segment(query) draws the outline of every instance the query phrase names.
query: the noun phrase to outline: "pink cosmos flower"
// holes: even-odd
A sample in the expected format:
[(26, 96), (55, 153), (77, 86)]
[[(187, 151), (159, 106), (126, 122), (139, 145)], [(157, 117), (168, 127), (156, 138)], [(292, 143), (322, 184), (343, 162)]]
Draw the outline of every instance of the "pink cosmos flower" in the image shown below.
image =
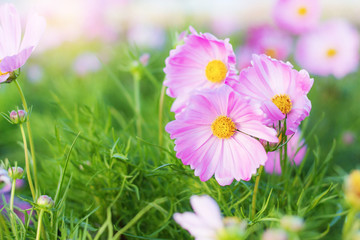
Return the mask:
[(360, 39), (356, 28), (344, 20), (337, 19), (339, 20), (333, 20), (326, 22), (313, 31), (301, 36), (296, 47), (295, 58), (298, 63), (312, 73), (322, 76), (326, 76), (331, 74), (340, 79), (349, 73), (357, 70), (359, 59), (359, 43)]
[(279, 120), (286, 120), (287, 127), (286, 134), (289, 135), (295, 133), (302, 120), (309, 115), (311, 108), (311, 101), (306, 97), (313, 84), (313, 80), (305, 70), (296, 71), (290, 63), (285, 63), (269, 57), (265, 55), (254, 55), (252, 59), (252, 66), (241, 71), (238, 82), (235, 81), (228, 84), (236, 91), (251, 98), (258, 104), (265, 114), (264, 119), (264, 124), (277, 124)]
[(174, 220), (190, 233), (196, 239), (216, 239), (217, 232), (218, 232), (224, 227), (220, 210), (216, 202), (210, 197), (205, 195), (203, 196), (193, 196), (190, 198), (190, 202), (195, 213), (190, 212), (180, 213), (174, 213)]
[(175, 139), (175, 144), (176, 156), (181, 159), (185, 165), (190, 165), (192, 169), (195, 169), (195, 175), (200, 177), (200, 181), (208, 181), (215, 173), (215, 178), (219, 184), (223, 186), (231, 184), (234, 178), (238, 181), (243, 180), (249, 180), (260, 165), (264, 165), (267, 158), (265, 150), (259, 141), (253, 137), (259, 138), (271, 142), (278, 142), (275, 130), (267, 127), (261, 123), (261, 115), (259, 115), (260, 110), (255, 108), (250, 104), (250, 100), (239, 95), (226, 85), (221, 87), (216, 89), (199, 91), (195, 93), (190, 97), (188, 105), (183, 112), (177, 115), (175, 120), (167, 124), (166, 131), (170, 133), (170, 138)]
[[(296, 132), (288, 142), (287, 148), (288, 160), (292, 164), (299, 165), (303, 159), (306, 153), (306, 146), (302, 146), (304, 145), (304, 140), (299, 138), (302, 136), (299, 128)], [(268, 157), (268, 159), (265, 164), (265, 171), (270, 174), (274, 173), (280, 175), (281, 175), (280, 151), (276, 151), (274, 152), (269, 152), (267, 153)]]
[(295, 34), (300, 34), (310, 30), (317, 26), (321, 13), (320, 0), (278, 0), (275, 5), (273, 11), (273, 17), (276, 23), (280, 28)]
[(163, 84), (168, 87), (167, 94), (176, 99), (171, 108), (171, 111), (178, 113), (185, 107), (192, 91), (200, 89), (211, 89), (216, 88), (224, 84), (230, 79), (236, 79), (235, 56), (231, 45), (229, 39), (221, 40), (208, 33), (199, 34), (190, 26), (191, 34), (187, 35), (183, 45), (177, 46), (176, 49), (170, 51), (170, 55), (166, 60), (166, 67), (163, 69), (167, 77)]
[(237, 68), (240, 70), (251, 65), (251, 60), (252, 54), (264, 54), (277, 59), (282, 60), (286, 60), (290, 53), (292, 49), (292, 40), (291, 36), (284, 32), (280, 30), (269, 25), (260, 25), (249, 28), (247, 32), (245, 41), (244, 46), (236, 51), (237, 61)]
[(228, 239), (243, 239), (244, 232), (246, 227), (246, 223), (240, 222), (235, 218), (222, 218), (220, 210), (215, 200), (210, 197), (206, 195), (200, 196), (194, 196), (190, 197), (190, 202), (195, 213), (190, 212), (180, 213), (174, 213), (174, 220), (190, 233), (191, 235), (195, 237), (195, 240), (205, 240)]
[(35, 48), (39, 41), (41, 36), (45, 29), (46, 23), (45, 19), (35, 14), (30, 15), (28, 19), (26, 29), (23, 37), (21, 41), (21, 31), (20, 16), (13, 4), (4, 4), (0, 6), (0, 78), (0, 82), (3, 82), (7, 80), (12, 72), (23, 66)]

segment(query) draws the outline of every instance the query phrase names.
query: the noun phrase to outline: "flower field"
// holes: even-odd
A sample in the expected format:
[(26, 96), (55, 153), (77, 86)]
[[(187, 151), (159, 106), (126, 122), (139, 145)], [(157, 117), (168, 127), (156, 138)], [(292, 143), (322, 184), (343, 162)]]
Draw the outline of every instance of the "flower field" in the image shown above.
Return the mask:
[[(329, 15), (329, 3), (312, 0), (270, 0), (265, 11), (253, 12), (252, 21), (237, 25), (237, 15), (216, 16), (213, 11), (216, 7), (209, 3), (207, 15), (189, 3), (153, 1), (171, 14), (175, 4), (184, 15), (174, 15), (168, 23), (159, 17), (147, 18), (154, 10), (147, 1), (113, 0), (83, 0), (70, 4), (66, 1), (58, 6), (40, 1), (0, 3), (0, 175), (0, 239), (90, 239), (122, 239), (271, 240), (308, 240), (313, 239), (360, 240), (360, 113), (359, 22), (355, 18)], [(268, 19), (255, 21), (257, 14)], [(143, 19), (132, 17), (143, 14)], [(253, 3), (260, 9), (261, 3)]]

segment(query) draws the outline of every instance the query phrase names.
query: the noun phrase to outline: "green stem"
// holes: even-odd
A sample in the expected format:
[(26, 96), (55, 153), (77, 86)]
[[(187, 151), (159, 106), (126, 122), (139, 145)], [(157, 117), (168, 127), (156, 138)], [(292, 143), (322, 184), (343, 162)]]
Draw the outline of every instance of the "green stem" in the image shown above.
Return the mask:
[(356, 218), (357, 211), (354, 209), (350, 209), (350, 210), (345, 220), (345, 222), (343, 228), (343, 239), (348, 239), (349, 236), (351, 232), (355, 218)]
[(37, 196), (38, 183), (37, 176), (37, 171), (36, 162), (34, 145), (31, 128), (30, 124), (29, 111), (26, 100), (20, 85), (17, 80), (16, 78), (14, 81), (16, 85), (19, 92), (24, 109), (28, 114), (26, 123), (27, 127), (29, 142), (33, 166), (34, 175), (35, 191), (36, 189), (35, 196), (35, 198), (33, 195), (34, 201)]
[(163, 130), (162, 119), (163, 115), (164, 99), (166, 86), (162, 85), (161, 94), (160, 92), (159, 107), (158, 119), (159, 125), (158, 133), (159, 135), (159, 146), (162, 146), (163, 140)]
[(11, 225), (13, 233), (14, 233), (15, 239), (18, 239), (17, 235), (17, 231), (15, 218), (14, 214), (16, 213), (12, 210), (14, 210), (14, 199), (16, 184), (16, 179), (12, 179), (11, 197), (10, 200), (10, 206), (11, 214), (10, 212)]
[(253, 219), (255, 217), (256, 211), (256, 197), (258, 190), (261, 174), (263, 170), (264, 167), (262, 166), (260, 166), (257, 177), (256, 177), (254, 189), (252, 200), (252, 205), (251, 218)]
[(37, 231), (36, 240), (40, 240), (41, 232), (42, 223), (42, 219), (44, 212), (43, 208), (42, 210), (41, 208), (40, 213), (38, 218), (38, 222)]
[(20, 127), (23, 140), (24, 152), (25, 157), (26, 171), (29, 185), (33, 199), (34, 202), (35, 200), (35, 193), (33, 184), (30, 169), (30, 165), (28, 157), (28, 151), (26, 138), (23, 126), (22, 124), (19, 124)]
[(134, 81), (134, 99), (135, 105), (136, 123), (136, 128), (137, 134), (140, 138), (142, 134), (141, 125), (141, 111), (140, 92), (140, 78), (139, 74), (134, 73), (133, 75)]

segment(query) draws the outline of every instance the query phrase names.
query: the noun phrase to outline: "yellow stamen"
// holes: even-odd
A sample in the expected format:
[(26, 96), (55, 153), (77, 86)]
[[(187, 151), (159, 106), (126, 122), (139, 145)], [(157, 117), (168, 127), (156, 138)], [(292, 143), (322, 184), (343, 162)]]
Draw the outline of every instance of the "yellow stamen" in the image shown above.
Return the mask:
[(222, 61), (218, 60), (212, 60), (214, 61), (210, 61), (206, 67), (205, 73), (208, 80), (214, 83), (219, 83), (223, 81), (226, 77), (227, 71), (228, 71), (226, 66)]
[(347, 178), (346, 177), (345, 184), (345, 195), (347, 200), (351, 205), (360, 210), (360, 170), (353, 170)]
[(305, 7), (300, 7), (298, 10), (298, 14), (301, 16), (303, 16), (307, 14), (307, 8)]
[[(4, 72), (6, 73), (1, 72), (1, 69), (0, 71), (0, 76), (8, 74), (10, 72)], [(1, 59), (0, 62), (2, 61)]]
[(272, 57), (272, 58), (276, 58), (276, 50), (271, 48), (267, 49), (266, 48), (265, 53), (266, 55)]
[(213, 122), (211, 126), (212, 131), (214, 136), (215, 136), (221, 139), (227, 139), (234, 135), (236, 128), (235, 124), (232, 120), (231, 118), (224, 116), (218, 116)]
[(331, 48), (327, 50), (326, 54), (328, 58), (332, 58), (333, 57), (337, 54), (337, 50), (333, 48)]
[(283, 114), (287, 114), (291, 111), (292, 107), (292, 103), (290, 97), (286, 94), (281, 94), (279, 95), (275, 95), (271, 100), (279, 109)]

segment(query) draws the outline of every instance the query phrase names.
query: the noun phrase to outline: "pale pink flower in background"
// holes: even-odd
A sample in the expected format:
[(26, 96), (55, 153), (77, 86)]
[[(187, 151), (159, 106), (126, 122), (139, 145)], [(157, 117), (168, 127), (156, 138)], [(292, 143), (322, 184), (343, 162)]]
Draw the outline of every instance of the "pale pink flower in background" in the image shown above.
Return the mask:
[(149, 62), (150, 56), (150, 54), (149, 53), (145, 53), (143, 54), (139, 57), (139, 61), (143, 66), (147, 66)]
[(195, 237), (195, 240), (214, 240), (225, 239), (240, 240), (244, 239), (246, 225), (246, 221), (240, 221), (235, 217), (228, 217), (222, 218), (220, 210), (215, 200), (206, 195), (200, 196), (195, 195), (190, 198), (190, 202), (194, 212), (176, 213), (173, 215), (175, 221), (185, 229), (193, 236)]
[[(304, 140), (299, 138), (302, 136), (299, 128), (296, 132), (288, 142), (287, 145), (287, 150), (288, 160), (291, 164), (292, 165), (299, 165), (303, 159), (306, 153), (307, 148), (304, 144)], [(280, 175), (281, 173), (280, 152), (279, 153), (280, 150), (276, 151), (267, 153), (268, 159), (265, 164), (265, 171), (268, 173), (274, 173)]]
[(211, 15), (211, 21), (210, 25), (212, 32), (218, 36), (222, 37), (231, 35), (239, 31), (240, 31), (238, 21), (236, 17), (232, 14), (225, 14), (221, 13), (217, 14), (216, 13)]
[(267, 157), (264, 147), (256, 138), (262, 139), (271, 142), (278, 142), (275, 130), (262, 124), (262, 118), (260, 109), (255, 108), (250, 104), (250, 100), (239, 95), (226, 85), (215, 89), (204, 90), (195, 92), (190, 98), (188, 105), (181, 113), (176, 115), (176, 120), (167, 124), (166, 129), (172, 139), (175, 139), (175, 145), (176, 156), (182, 160), (183, 164), (188, 165), (195, 170), (195, 175), (200, 177), (200, 181), (208, 181), (215, 173), (215, 178), (219, 184), (223, 186), (231, 184), (235, 177), (236, 181), (244, 180), (248, 181), (261, 165), (265, 164)]
[(341, 137), (343, 144), (348, 145), (350, 145), (354, 143), (356, 139), (356, 136), (354, 132), (350, 131), (345, 131), (342, 135), (342, 139)]
[[(31, 204), (22, 200), (17, 197), (15, 197), (14, 200), (14, 211), (17, 215), (22, 221), (24, 224), (25, 222), (25, 214), (21, 211), (18, 210), (18, 208), (21, 210), (25, 210), (30, 209), (32, 208)], [(5, 193), (7, 194), (0, 195), (0, 209), (3, 209), (1, 212), (3, 214), (4, 214), (8, 211), (2, 208), (4, 207), (3, 197), (5, 200), (5, 202), (8, 206), (10, 203), (10, 199), (11, 197), (9, 193)], [(29, 215), (31, 214), (31, 210), (28, 210), (27, 213)], [(32, 222), (31, 220), (30, 223)]]
[(261, 240), (289, 240), (288, 235), (285, 230), (281, 229), (267, 229), (262, 236)]
[(259, 105), (265, 115), (264, 120), (264, 124), (276, 124), (281, 120), (286, 120), (287, 126), (286, 134), (289, 135), (295, 133), (300, 123), (309, 115), (311, 108), (311, 101), (306, 97), (313, 84), (313, 80), (305, 70), (296, 71), (290, 63), (285, 63), (269, 57), (265, 55), (254, 55), (252, 59), (252, 66), (248, 68), (244, 69), (240, 72), (239, 81), (229, 82), (229, 85), (236, 91), (251, 98), (255, 103)]
[(101, 63), (95, 53), (89, 52), (85, 52), (81, 54), (75, 59), (73, 66), (74, 70), (79, 76), (83, 76), (89, 73), (93, 73), (99, 71), (101, 68)]
[(354, 26), (344, 20), (336, 19), (324, 23), (316, 29), (306, 34), (302, 35), (298, 41), (295, 54), (295, 59), (301, 67), (306, 68), (311, 73), (322, 76), (333, 75), (338, 78), (342, 78), (349, 73), (356, 71), (359, 63), (359, 42), (360, 40), (358, 32)]
[(127, 39), (129, 43), (134, 45), (140, 48), (151, 49), (160, 49), (164, 47), (166, 40), (166, 36), (165, 29), (158, 25), (153, 24), (149, 23), (137, 23), (135, 22), (131, 24), (127, 33)]
[(192, 91), (200, 89), (211, 89), (219, 87), (225, 84), (230, 79), (236, 81), (235, 56), (231, 45), (229, 39), (221, 40), (209, 33), (199, 34), (190, 26), (191, 34), (187, 35), (183, 44), (170, 51), (170, 55), (166, 60), (166, 67), (163, 69), (167, 77), (163, 84), (168, 87), (167, 94), (171, 97), (176, 98), (171, 108), (171, 111), (178, 113), (185, 107)]
[(206, 195), (202, 196), (195, 196), (190, 197), (190, 202), (195, 213), (190, 212), (180, 213), (174, 213), (174, 220), (190, 233), (196, 240), (200, 240), (204, 239), (209, 240), (215, 240), (217, 235), (224, 227), (220, 210), (216, 202), (210, 197)]
[(294, 34), (299, 34), (304, 33), (316, 27), (319, 21), (321, 13), (321, 8), (319, 0), (278, 0), (275, 5), (273, 11), (273, 16), (274, 20), (278, 27), (287, 31)]
[(35, 64), (30, 64), (32, 65), (27, 65), (26, 69), (26, 73), (27, 77), (30, 82), (35, 83), (40, 82), (43, 77), (44, 73), (44, 72), (43, 68), (39, 65)]
[(252, 54), (254, 54), (253, 50), (250, 46), (244, 45), (239, 47), (235, 50), (236, 58), (236, 66), (237, 70), (241, 71), (243, 69), (251, 66), (251, 62)]
[(237, 65), (238, 71), (251, 65), (252, 54), (264, 54), (276, 59), (281, 60), (286, 60), (290, 54), (292, 50), (292, 37), (285, 32), (278, 29), (269, 25), (257, 25), (249, 28), (246, 34), (246, 38), (243, 46), (239, 48), (236, 52), (237, 61)]
[(21, 40), (21, 29), (20, 16), (14, 5), (10, 4), (4, 4), (0, 6), (0, 78), (0, 82), (3, 82), (7, 80), (12, 72), (23, 66), (37, 45), (46, 27), (46, 22), (44, 18), (36, 14), (31, 14), (27, 21), (25, 32)]
[(292, 49), (292, 37), (285, 32), (278, 29), (269, 25), (260, 25), (249, 28), (247, 35), (246, 44), (250, 46), (250, 47), (254, 49), (254, 53), (265, 54), (273, 58), (280, 60), (286, 60), (290, 53)]
[[(3, 193), (7, 193), (11, 191), (12, 186), (11, 182), (11, 178), (9, 176), (8, 171), (7, 171), (4, 169), (0, 168), (0, 194)], [(20, 188), (23, 187), (24, 184), (24, 180), (22, 179), (17, 179), (16, 182), (16, 188)], [(1, 199), (1, 195), (0, 197)]]
[(115, 19), (111, 19), (112, 11), (116, 11), (117, 13), (125, 11), (128, 4), (128, 0), (92, 0), (90, 1), (86, 0), (82, 0), (82, 8), (84, 13), (83, 22), (83, 31), (87, 38), (93, 39), (98, 38), (105, 41), (117, 41), (119, 33), (122, 29), (122, 25), (116, 22)]

